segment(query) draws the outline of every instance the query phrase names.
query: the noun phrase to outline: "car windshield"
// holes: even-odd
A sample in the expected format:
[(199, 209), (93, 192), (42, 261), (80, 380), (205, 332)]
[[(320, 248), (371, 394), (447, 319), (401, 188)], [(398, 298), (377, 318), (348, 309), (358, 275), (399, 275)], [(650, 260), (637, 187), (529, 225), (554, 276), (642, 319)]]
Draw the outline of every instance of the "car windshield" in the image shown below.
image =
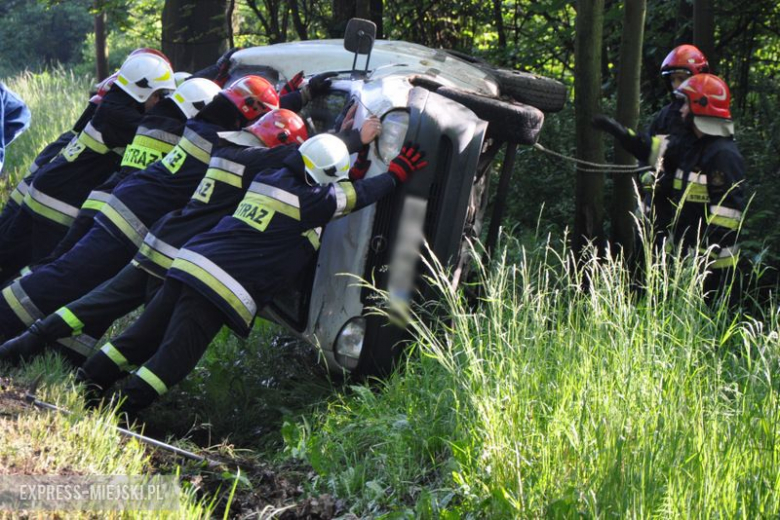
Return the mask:
[(301, 110), (300, 115), (314, 127), (315, 133), (319, 133), (337, 129), (335, 127), (338, 118), (345, 108), (349, 96), (349, 92), (338, 90), (332, 90), (328, 93), (313, 99)]

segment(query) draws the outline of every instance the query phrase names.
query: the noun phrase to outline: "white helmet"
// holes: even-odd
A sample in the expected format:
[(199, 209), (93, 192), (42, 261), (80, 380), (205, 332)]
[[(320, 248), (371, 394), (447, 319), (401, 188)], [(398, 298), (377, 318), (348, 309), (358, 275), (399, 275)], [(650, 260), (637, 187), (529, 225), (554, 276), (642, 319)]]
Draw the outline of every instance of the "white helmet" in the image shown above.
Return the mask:
[(338, 181), (348, 176), (350, 167), (349, 153), (346, 145), (341, 139), (331, 134), (319, 134), (309, 139), (299, 146), (299, 150), (309, 177), (317, 184), (326, 184)]
[(193, 117), (221, 91), (220, 87), (212, 81), (204, 78), (193, 78), (185, 81), (180, 85), (172, 95), (173, 100), (187, 118)]
[(174, 73), (174, 79), (177, 86), (177, 87), (181, 85), (185, 80), (189, 79), (192, 75), (191, 73), (182, 71), (179, 71)]
[(120, 68), (116, 83), (120, 88), (137, 101), (143, 103), (155, 92), (162, 89), (172, 90), (176, 88), (173, 71), (167, 61), (156, 55), (143, 53), (129, 56)]

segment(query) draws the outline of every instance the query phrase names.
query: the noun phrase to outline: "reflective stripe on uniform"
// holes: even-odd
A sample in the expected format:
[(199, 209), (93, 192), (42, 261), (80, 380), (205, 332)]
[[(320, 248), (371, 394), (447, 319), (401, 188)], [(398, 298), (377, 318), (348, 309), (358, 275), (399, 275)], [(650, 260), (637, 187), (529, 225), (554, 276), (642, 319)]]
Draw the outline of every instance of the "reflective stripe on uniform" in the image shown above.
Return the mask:
[(78, 141), (88, 148), (97, 153), (103, 155), (109, 152), (110, 150), (105, 144), (101, 132), (94, 128), (90, 121), (78, 136)]
[(257, 182), (253, 182), (250, 187), (245, 200), (253, 200), (267, 206), (271, 209), (296, 220), (300, 220), (300, 202), (298, 196), (294, 194), (273, 186)]
[(320, 239), (322, 230), (321, 226), (307, 231), (301, 234), (305, 237), (310, 241), (315, 250), (318, 250), (320, 246)]
[(33, 162), (28, 169), (28, 174), (34, 174), (40, 167), (37, 163)]
[(140, 219), (115, 196), (112, 196), (101, 210), (101, 213), (107, 217), (118, 229), (138, 247), (142, 242), (148, 231), (146, 227)]
[(220, 267), (207, 258), (187, 249), (181, 249), (178, 256), (173, 263), (172, 268), (181, 270), (199, 280), (213, 291), (234, 309), (244, 321), (246, 325), (250, 326), (256, 312), (257, 307), (252, 297), (242, 285)]
[(94, 353), (98, 340), (87, 335), (82, 334), (75, 337), (58, 339), (56, 342), (61, 345), (80, 354), (85, 357), (89, 357)]
[(166, 384), (155, 374), (144, 365), (137, 370), (135, 374), (141, 379), (154, 389), (158, 394), (158, 395), (162, 395), (166, 393), (168, 389)]
[(245, 169), (244, 165), (218, 157), (211, 159), (209, 167), (206, 173), (205, 177), (220, 181), (238, 188), (242, 188), (242, 179)]
[(738, 261), (739, 253), (739, 247), (735, 245), (736, 246), (723, 247), (716, 253), (713, 251), (711, 255), (716, 260), (710, 265), (714, 269), (722, 269), (736, 266)]
[(176, 145), (180, 139), (179, 135), (159, 129), (151, 129), (144, 126), (140, 126), (135, 134), (138, 136), (144, 136), (164, 143), (170, 145), (169, 149)]
[[(709, 203), (709, 193), (707, 187), (707, 176), (699, 172), (689, 172), (687, 178), (688, 182), (682, 199), (684, 202)], [(683, 178), (684, 172), (679, 168), (675, 174), (675, 178), (673, 182), (673, 188), (679, 190), (683, 190)]]
[(109, 341), (100, 349), (109, 359), (115, 363), (120, 370), (126, 371), (129, 367), (129, 363), (126, 357), (115, 347)]
[[(11, 199), (12, 197), (20, 206), (22, 203), (24, 198), (27, 194), (29, 190), (30, 185), (29, 185), (27, 180), (23, 178), (18, 184), (11, 195)], [(15, 194), (19, 196), (18, 201)]]
[(334, 184), (333, 187), (335, 191), (337, 202), (337, 206), (333, 217), (338, 217), (349, 213), (355, 206), (357, 199), (357, 194), (351, 182), (348, 181), (344, 182), (339, 182)]
[(212, 150), (212, 143), (202, 137), (195, 132), (188, 128), (185, 128), (184, 134), (179, 142), (178, 146), (189, 155), (204, 163), (209, 164)]
[(167, 256), (154, 249), (151, 248), (147, 243), (143, 243), (139, 249), (139, 253), (146, 257), (151, 261), (157, 265), (167, 270), (171, 267), (175, 255), (172, 257)]
[(66, 307), (62, 307), (55, 312), (71, 329), (73, 335), (79, 335), (85, 324), (69, 309)]
[(31, 186), (24, 200), (24, 204), (28, 207), (35, 213), (48, 219), (57, 222), (66, 226), (70, 226), (73, 222), (78, 214), (79, 209), (45, 194)]
[(90, 193), (86, 201), (82, 204), (81, 209), (100, 211), (106, 202), (110, 199), (111, 195), (110, 193), (95, 190)]
[(33, 322), (44, 317), (42, 313), (30, 299), (23, 289), (18, 281), (16, 281), (2, 290), (2, 295), (14, 313), (26, 326), (30, 326)]
[(718, 205), (709, 206), (708, 224), (712, 224), (731, 229), (736, 229), (740, 227), (742, 216), (742, 212), (738, 210)]

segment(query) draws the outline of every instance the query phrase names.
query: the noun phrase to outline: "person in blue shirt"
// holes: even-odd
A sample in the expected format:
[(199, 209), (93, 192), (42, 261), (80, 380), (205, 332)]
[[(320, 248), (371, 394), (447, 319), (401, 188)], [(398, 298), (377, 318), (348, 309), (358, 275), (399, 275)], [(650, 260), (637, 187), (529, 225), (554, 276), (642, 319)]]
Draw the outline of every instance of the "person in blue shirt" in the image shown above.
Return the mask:
[(31, 117), (30, 112), (25, 103), (3, 83), (0, 81), (0, 128), (2, 128), (0, 135), (0, 172), (2, 172), (5, 156), (5, 148), (15, 139), (29, 127)]

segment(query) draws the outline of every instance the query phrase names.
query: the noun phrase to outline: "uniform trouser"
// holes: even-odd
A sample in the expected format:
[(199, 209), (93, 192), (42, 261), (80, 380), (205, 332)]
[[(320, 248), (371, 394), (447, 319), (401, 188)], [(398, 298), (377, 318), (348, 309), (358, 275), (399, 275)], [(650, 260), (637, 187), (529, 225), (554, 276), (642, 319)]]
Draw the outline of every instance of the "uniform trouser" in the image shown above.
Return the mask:
[(93, 209), (81, 209), (77, 217), (64, 236), (48, 254), (41, 258), (35, 260), (34, 265), (30, 266), (32, 271), (54, 261), (62, 256), (72, 249), (90, 230), (94, 223), (94, 218), (98, 211)]
[(33, 216), (21, 207), (11, 221), (7, 222), (0, 230), (0, 278), (5, 282), (15, 277), (21, 268), (29, 264), (31, 259)]
[(152, 299), (162, 285), (162, 280), (128, 263), (117, 275), (103, 283), (82, 297), (66, 305), (40, 322), (38, 326), (39, 333), (49, 342), (83, 334), (93, 338), (101, 338), (114, 321), (131, 312)]
[(30, 258), (30, 264), (36, 264), (48, 256), (65, 237), (70, 227), (44, 218), (40, 217), (33, 220)]
[(26, 328), (34, 321), (48, 315), (68, 303), (82, 296), (120, 271), (130, 260), (135, 252), (122, 241), (112, 235), (101, 226), (93, 226), (89, 233), (65, 255), (53, 262), (18, 280), (3, 290), (0, 300), (0, 336), (12, 337)]
[(134, 323), (119, 336), (105, 345), (83, 365), (87, 378), (104, 388), (108, 388), (133, 366), (139, 366), (125, 384), (123, 391), (127, 399), (126, 410), (133, 411), (146, 407), (171, 387), (185, 378), (195, 367), (211, 341), (226, 322), (226, 317), (217, 307), (195, 290), (175, 280), (166, 279), (165, 284)]

